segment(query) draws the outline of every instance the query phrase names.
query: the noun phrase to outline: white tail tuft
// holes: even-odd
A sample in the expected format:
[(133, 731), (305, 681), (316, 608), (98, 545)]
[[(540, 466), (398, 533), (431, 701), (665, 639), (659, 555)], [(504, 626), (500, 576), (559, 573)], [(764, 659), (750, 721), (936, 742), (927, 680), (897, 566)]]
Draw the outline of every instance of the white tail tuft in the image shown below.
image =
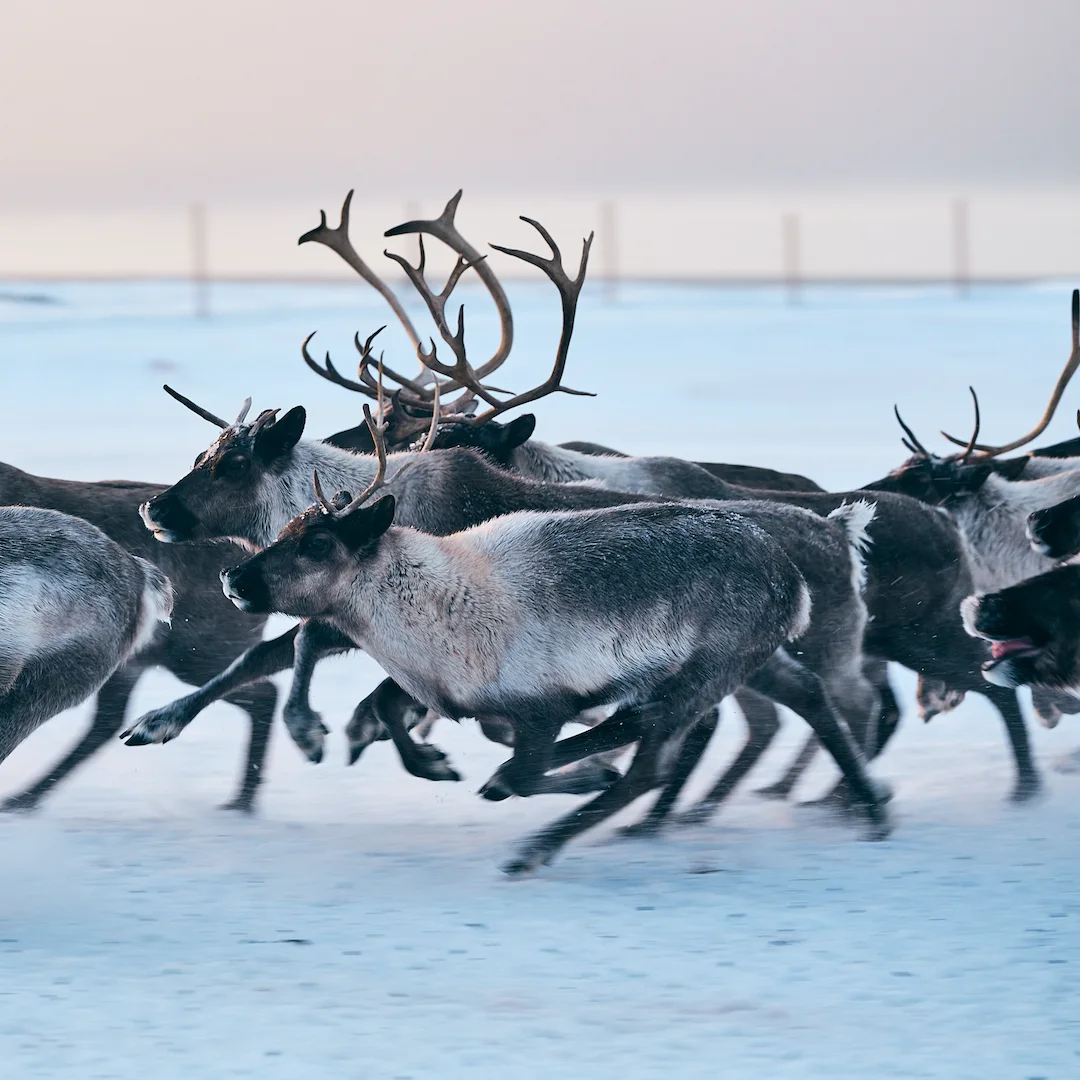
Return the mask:
[(812, 602), (812, 597), (809, 589), (804, 580), (800, 587), (799, 603), (787, 635), (787, 641), (794, 641), (801, 637), (809, 628), (811, 622)]
[(845, 502), (828, 514), (828, 518), (841, 526), (847, 536), (852, 555), (856, 588), (861, 592), (865, 585), (866, 571), (863, 555), (870, 546), (871, 540), (867, 531), (876, 514), (876, 504), (863, 499), (859, 499), (852, 502)]
[(150, 646), (155, 636), (160, 622), (170, 626), (174, 599), (173, 587), (167, 576), (154, 564), (135, 555), (135, 560), (142, 570), (144, 578), (144, 586), (140, 604), (139, 620), (132, 646), (132, 655)]

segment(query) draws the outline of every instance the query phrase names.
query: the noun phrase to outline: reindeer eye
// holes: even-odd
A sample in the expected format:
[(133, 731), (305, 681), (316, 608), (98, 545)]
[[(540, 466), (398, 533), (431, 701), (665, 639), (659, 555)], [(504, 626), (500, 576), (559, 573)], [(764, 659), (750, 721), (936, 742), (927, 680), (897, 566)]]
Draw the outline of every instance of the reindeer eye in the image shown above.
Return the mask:
[(324, 533), (319, 532), (308, 535), (301, 545), (302, 554), (317, 559), (323, 558), (328, 555), (332, 547), (332, 540)]
[(250, 465), (250, 460), (246, 457), (238, 454), (229, 457), (223, 460), (218, 467), (220, 472), (225, 476), (231, 479), (238, 479), (244, 476), (248, 472)]

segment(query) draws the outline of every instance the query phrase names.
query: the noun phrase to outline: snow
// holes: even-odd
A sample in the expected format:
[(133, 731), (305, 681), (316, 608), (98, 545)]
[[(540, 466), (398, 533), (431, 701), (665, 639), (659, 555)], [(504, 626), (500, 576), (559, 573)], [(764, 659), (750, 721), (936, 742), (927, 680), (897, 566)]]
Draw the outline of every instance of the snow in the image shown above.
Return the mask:
[[(496, 868), (520, 837), (575, 804), (565, 796), (486, 804), (474, 792), (505, 754), (469, 724), (440, 723), (433, 732), (467, 780), (434, 785), (405, 775), (388, 744), (376, 744), (349, 770), (342, 731), (352, 706), (381, 677), (373, 662), (356, 655), (326, 663), (315, 678), (314, 701), (334, 730), (327, 761), (314, 768), (276, 731), (258, 818), (243, 820), (214, 809), (231, 795), (246, 732), (240, 712), (213, 706), (175, 742), (159, 749), (111, 746), (60, 789), (36, 817), (0, 817), (0, 1058), (5, 1078), (339, 1077), (796, 1078), (933, 1077), (984, 1080), (1079, 1076), (1080, 899), (1075, 870), (1080, 841), (1080, 776), (1052, 769), (1078, 743), (1075, 720), (1031, 734), (1049, 789), (1038, 803), (1017, 807), (1004, 801), (1013, 777), (1000, 723), (980, 697), (924, 726), (915, 717), (913, 677), (894, 671), (906, 718), (876, 773), (894, 786), (895, 835), (876, 845), (816, 809), (762, 802), (750, 790), (775, 778), (806, 729), (790, 717), (777, 747), (710, 825), (652, 841), (614, 839), (610, 828), (589, 834), (533, 878), (509, 881)], [(542, 437), (598, 440), (626, 450), (740, 461), (802, 471), (835, 488), (867, 482), (901, 460), (892, 402), (928, 444), (939, 428), (968, 433), (967, 383), (980, 389), (986, 438), (1010, 438), (1034, 422), (1067, 355), (1069, 284), (978, 289), (962, 301), (944, 289), (808, 289), (794, 306), (778, 291), (623, 285), (616, 300), (586, 291), (570, 362), (571, 386), (603, 391), (598, 401), (561, 396), (537, 406)], [(0, 283), (0, 349), (6, 393), (0, 459), (44, 475), (176, 479), (213, 432), (159, 391), (165, 379), (215, 412), (231, 415), (250, 392), (257, 408), (306, 403), (315, 435), (357, 422), (357, 397), (318, 381), (299, 361), (298, 342), (313, 329), (347, 371), (353, 330), (371, 332), (386, 316), (359, 286), (216, 286), (211, 319), (195, 320), (186, 284), (29, 285)], [(558, 330), (555, 296), (547, 287), (513, 285), (518, 345), (499, 383), (516, 389), (541, 378)], [(50, 721), (0, 766), (0, 794), (21, 789), (80, 734), (86, 707)], [(732, 755), (744, 731), (732, 707), (695, 787), (703, 788)], [(171, 676), (154, 672), (138, 686), (131, 717), (181, 691)], [(476, 355), (496, 332), (478, 292), (466, 291)], [(1045, 440), (1069, 437), (1076, 398), (1071, 393)], [(821, 761), (798, 794), (816, 796), (832, 779)], [(386, 331), (388, 356), (403, 357), (402, 336)], [(44, 292), (58, 303), (23, 303), (17, 298)]]

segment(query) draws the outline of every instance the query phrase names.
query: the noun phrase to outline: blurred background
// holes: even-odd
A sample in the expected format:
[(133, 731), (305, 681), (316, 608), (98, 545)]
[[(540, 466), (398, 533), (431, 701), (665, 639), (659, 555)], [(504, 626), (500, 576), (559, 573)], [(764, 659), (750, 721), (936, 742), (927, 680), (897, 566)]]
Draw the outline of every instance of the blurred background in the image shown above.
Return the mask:
[(505, 240), (517, 213), (529, 213), (569, 239), (597, 229), (592, 274), (596, 279), (725, 282), (968, 282), (1025, 280), (1080, 274), (1080, 101), (1074, 75), (1080, 8), (1074, 0), (754, 0), (666, 0), (664, 4), (578, 0), (376, 3), (352, 0), (191, 0), (175, 6), (127, 0), (8, 1), (0, 17), (0, 276), (10, 279), (190, 278), (212, 280), (334, 280), (350, 273), (322, 248), (297, 248), (295, 239), (355, 186), (354, 240), (365, 256), (379, 253), (383, 228), (407, 217), (436, 212), (458, 187), (466, 188), (459, 222), (476, 241)]

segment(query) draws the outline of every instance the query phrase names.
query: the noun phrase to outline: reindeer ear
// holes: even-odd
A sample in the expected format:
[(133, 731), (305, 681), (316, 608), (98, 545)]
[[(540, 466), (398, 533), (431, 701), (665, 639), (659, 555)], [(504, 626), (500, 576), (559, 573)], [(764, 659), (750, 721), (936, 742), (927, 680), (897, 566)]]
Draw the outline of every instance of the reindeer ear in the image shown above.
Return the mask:
[(292, 450), (302, 436), (306, 422), (306, 412), (303, 407), (297, 406), (290, 410), (282, 417), (274, 423), (262, 428), (256, 435), (254, 451), (256, 456), (264, 461), (272, 461)]
[(392, 524), (396, 507), (396, 501), (394, 495), (386, 495), (370, 507), (362, 507), (339, 519), (340, 529), (339, 535), (349, 548), (354, 551), (376, 540), (386, 532)]
[(393, 522), (396, 508), (396, 499), (391, 493), (384, 496), (369, 509), (369, 527), (372, 540), (382, 535), (389, 529)]
[(504, 451), (511, 451), (521, 446), (533, 435), (536, 423), (535, 414), (525, 414), (516, 418), (503, 428), (501, 434)]
[(959, 467), (956, 474), (957, 486), (966, 492), (974, 493), (980, 490), (993, 471), (993, 466), (988, 463), (979, 463)]

